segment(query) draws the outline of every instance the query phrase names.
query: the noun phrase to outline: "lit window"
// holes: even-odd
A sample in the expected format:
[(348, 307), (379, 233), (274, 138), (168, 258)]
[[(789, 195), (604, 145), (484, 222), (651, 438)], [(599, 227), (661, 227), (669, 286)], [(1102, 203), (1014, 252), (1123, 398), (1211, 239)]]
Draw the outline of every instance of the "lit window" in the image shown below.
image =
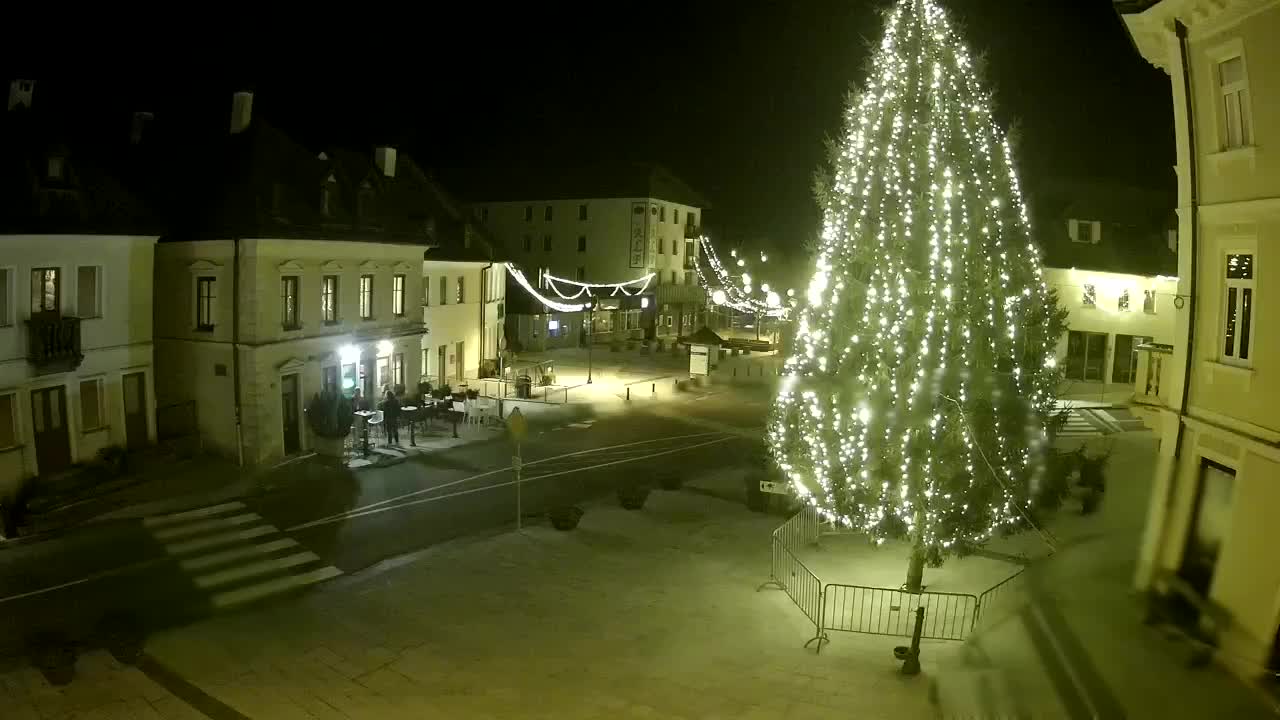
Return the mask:
[(359, 282), (359, 309), (360, 317), (365, 320), (373, 319), (374, 314), (373, 290), (374, 282), (374, 275), (361, 275)]
[(1096, 221), (1077, 220), (1073, 219), (1069, 221), (1069, 233), (1072, 241), (1078, 243), (1095, 244), (1101, 241), (1101, 223)]
[(58, 312), (60, 308), (60, 270), (56, 268), (34, 268), (31, 272), (31, 310), (33, 314), (41, 312)]
[(1130, 293), (1128, 289), (1124, 289), (1119, 296), (1117, 304), (1117, 309), (1121, 312), (1128, 312), (1130, 309)]
[(1088, 307), (1094, 307), (1096, 303), (1096, 290), (1094, 284), (1086, 284), (1083, 286), (1082, 299), (1082, 304)]
[(1255, 285), (1252, 254), (1228, 254), (1226, 263), (1223, 326), (1223, 361), (1233, 364), (1250, 365), (1253, 301)]
[(1249, 145), (1252, 139), (1249, 118), (1248, 89), (1243, 57), (1237, 56), (1218, 63), (1218, 78), (1222, 110), (1222, 143), (1224, 149), (1240, 148)]
[(397, 353), (392, 356), (392, 367), (391, 371), (392, 379), (392, 383), (399, 389), (405, 385), (405, 366), (403, 353)]
[(455, 298), (456, 303), (461, 304), (465, 303), (465, 284), (464, 286), (465, 277), (460, 275), (457, 279)]
[(323, 322), (327, 324), (335, 324), (338, 320), (338, 276), (332, 275), (327, 275), (322, 278), (322, 314)]
[(392, 306), (393, 315), (400, 317), (404, 316), (405, 312), (405, 286), (406, 276), (403, 274), (397, 274), (393, 276), (393, 285)]
[(282, 324), (285, 329), (295, 329), (300, 327), (298, 307), (298, 294), (299, 278), (295, 276), (286, 276), (281, 278)]
[(64, 159), (60, 156), (49, 156), (47, 163), (47, 178), (55, 180), (60, 180), (63, 176)]

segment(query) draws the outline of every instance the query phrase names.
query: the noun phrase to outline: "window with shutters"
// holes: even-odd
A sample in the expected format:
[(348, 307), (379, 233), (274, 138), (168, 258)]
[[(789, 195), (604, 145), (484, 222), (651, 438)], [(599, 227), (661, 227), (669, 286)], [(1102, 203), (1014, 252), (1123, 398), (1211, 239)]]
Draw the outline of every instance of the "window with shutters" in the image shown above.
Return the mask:
[(77, 270), (77, 313), (80, 318), (96, 318), (102, 316), (101, 289), (101, 268), (97, 266), (79, 266)]

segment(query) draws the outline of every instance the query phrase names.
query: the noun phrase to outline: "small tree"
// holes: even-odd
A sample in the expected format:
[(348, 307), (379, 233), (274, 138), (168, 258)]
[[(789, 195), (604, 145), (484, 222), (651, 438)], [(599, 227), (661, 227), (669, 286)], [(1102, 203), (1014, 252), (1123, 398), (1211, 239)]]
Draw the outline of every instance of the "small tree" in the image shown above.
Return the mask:
[(306, 414), (312, 431), (317, 437), (334, 439), (346, 437), (352, 427), (354, 407), (351, 400), (332, 390), (326, 390), (315, 394), (306, 407)]

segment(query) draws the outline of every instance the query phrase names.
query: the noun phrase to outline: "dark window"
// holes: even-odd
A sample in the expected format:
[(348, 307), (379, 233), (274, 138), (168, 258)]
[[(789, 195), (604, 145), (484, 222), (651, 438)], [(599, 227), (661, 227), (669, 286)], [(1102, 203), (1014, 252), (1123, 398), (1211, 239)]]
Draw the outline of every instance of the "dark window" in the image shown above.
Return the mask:
[(526, 252), (530, 252), (532, 248), (533, 241), (532, 236), (525, 234), (522, 239), (523, 249)]
[(588, 212), (586, 204), (580, 204), (578, 207), (578, 218), (580, 221), (584, 221), (588, 219)]
[(551, 221), (553, 218), (553, 208), (550, 204), (544, 207), (544, 221)]
[(440, 279), (439, 290), (439, 304), (443, 306), (447, 304), (447, 277), (441, 275)]
[(543, 240), (543, 247), (545, 252), (550, 252), (552, 248), (552, 235), (544, 235)]
[(577, 273), (576, 277), (577, 281), (581, 282), (585, 282), (586, 276), (586, 268), (583, 266), (579, 266), (577, 269)]
[(587, 247), (587, 240), (586, 236), (579, 236), (577, 242), (577, 252), (585, 252)]
[(679, 254), (679, 249), (678, 240), (672, 240), (672, 248), (671, 252), (674, 256)]
[(298, 296), (299, 278), (295, 276), (283, 276), (281, 280), (282, 324), (285, 329), (294, 329), (299, 327)]
[(533, 206), (525, 206), (525, 221), (532, 221), (533, 217)]
[(672, 220), (673, 224), (679, 224), (679, 208), (672, 208)]
[(214, 326), (214, 308), (216, 285), (216, 280), (212, 277), (198, 277), (196, 283), (197, 298), (196, 303), (196, 329), (205, 331), (212, 330)]

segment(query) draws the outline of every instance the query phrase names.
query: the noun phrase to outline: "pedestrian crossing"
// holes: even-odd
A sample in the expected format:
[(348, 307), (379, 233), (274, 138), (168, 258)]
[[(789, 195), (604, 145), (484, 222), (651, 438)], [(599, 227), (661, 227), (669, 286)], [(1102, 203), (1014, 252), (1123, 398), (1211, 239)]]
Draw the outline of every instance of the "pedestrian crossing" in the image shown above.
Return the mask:
[(1102, 408), (1093, 408), (1076, 406), (1070, 401), (1057, 400), (1055, 407), (1056, 411), (1067, 411), (1067, 419), (1056, 436), (1060, 439), (1077, 439), (1095, 437), (1111, 434), (1123, 430), (1116, 421)]
[(325, 561), (238, 501), (233, 501), (176, 513), (144, 518), (143, 526), (190, 579), (196, 588), (207, 595), (208, 601), (214, 609), (229, 609), (337, 577), (343, 572)]

